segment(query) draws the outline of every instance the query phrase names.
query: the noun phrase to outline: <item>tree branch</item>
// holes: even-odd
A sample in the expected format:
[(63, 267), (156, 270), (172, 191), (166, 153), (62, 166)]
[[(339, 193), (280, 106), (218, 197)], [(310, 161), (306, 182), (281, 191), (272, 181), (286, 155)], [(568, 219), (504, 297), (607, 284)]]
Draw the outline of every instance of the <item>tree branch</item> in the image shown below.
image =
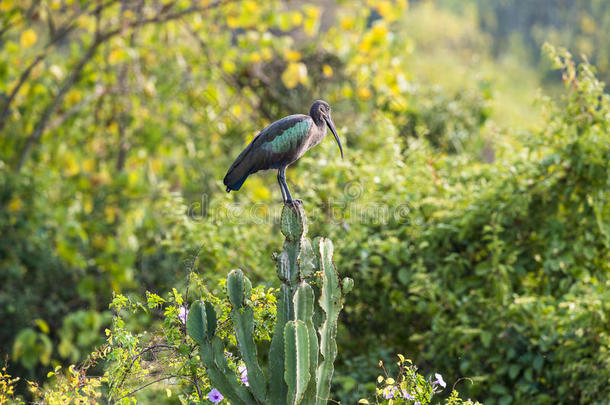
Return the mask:
[(18, 81), (11, 91), (0, 113), (0, 132), (5, 126), (11, 105), (18, 92), (29, 77), (32, 71), (47, 55), (48, 50), (57, 42), (73, 29), (75, 28), (75, 25), (70, 25), (60, 32), (47, 44), (42, 52), (34, 58), (34, 59), (21, 74)]
[(127, 397), (131, 396), (136, 393), (149, 386), (165, 380), (168, 380), (174, 378), (179, 378), (191, 381), (188, 377), (177, 375), (168, 375), (152, 381), (137, 388), (122, 396), (112, 403), (116, 403)]
[[(78, 62), (75, 67), (69, 75), (64, 81), (59, 91), (55, 97), (45, 108), (40, 119), (36, 124), (33, 131), (29, 136), (19, 158), (15, 171), (19, 173), (27, 161), (33, 147), (38, 144), (48, 124), (50, 117), (60, 105), (69, 89), (77, 82), (82, 71), (87, 64), (94, 56), (99, 46), (124, 31), (124, 26), (119, 26), (97, 35), (84, 56)], [(217, 7), (229, 2), (231, 0), (218, 0), (206, 6), (200, 6), (196, 5), (179, 11), (158, 14), (152, 17), (144, 18), (127, 24), (127, 28), (133, 28), (147, 25), (153, 23), (163, 23), (178, 19), (190, 14), (207, 10)], [(167, 7), (162, 10), (172, 9)], [(98, 7), (98, 13), (102, 11)]]
[(34, 145), (38, 143), (49, 121), (51, 116), (63, 101), (64, 97), (72, 86), (77, 82), (80, 75), (85, 66), (93, 57), (97, 49), (103, 42), (96, 40), (89, 48), (86, 53), (79, 61), (75, 67), (64, 81), (58, 93), (52, 101), (45, 108), (40, 119), (35, 126), (33, 131), (28, 138), (25, 146), (21, 153), (16, 169), (19, 173), (27, 160)]
[(95, 88), (94, 92), (90, 95), (81, 101), (77, 104), (73, 106), (60, 116), (56, 118), (48, 124), (47, 129), (51, 130), (55, 129), (60, 126), (68, 119), (72, 116), (80, 111), (87, 105), (97, 100), (105, 95), (114, 92), (111, 90), (109, 90), (98, 84)]
[[(10, 111), (10, 107), (18, 92), (29, 77), (33, 69), (48, 55), (48, 51), (58, 42), (77, 27), (75, 20), (87, 11), (84, 9), (76, 13), (70, 18), (70, 22), (54, 32), (55, 34), (44, 47), (43, 51), (38, 55), (34, 59), (21, 74), (17, 82), (11, 91), (4, 104), (0, 113), (0, 132), (2, 131), (6, 123)], [(118, 0), (111, 0), (109, 1), (98, 5), (92, 12), (98, 15), (105, 8), (116, 2)]]
[(129, 365), (125, 371), (121, 380), (117, 387), (121, 387), (124, 383), (126, 379), (128, 374), (131, 370), (136, 361), (140, 358), (146, 353), (150, 351), (154, 351), (155, 349), (162, 350), (177, 350), (177, 348), (173, 346), (164, 344), (156, 344), (147, 347), (142, 350), (134, 357)]

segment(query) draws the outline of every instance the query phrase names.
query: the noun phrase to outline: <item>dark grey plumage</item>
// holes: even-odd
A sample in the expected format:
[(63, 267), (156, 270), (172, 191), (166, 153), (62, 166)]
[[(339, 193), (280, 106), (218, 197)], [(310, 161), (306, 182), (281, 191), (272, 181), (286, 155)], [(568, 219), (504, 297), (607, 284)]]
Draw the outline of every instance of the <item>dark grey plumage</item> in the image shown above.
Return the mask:
[(308, 150), (322, 141), (326, 134), (326, 125), (330, 128), (338, 144), (343, 158), (343, 150), (330, 113), (330, 106), (325, 101), (317, 100), (311, 106), (309, 115), (297, 114), (283, 118), (271, 124), (260, 132), (252, 141), (238, 156), (229, 169), (224, 179), (224, 183), (228, 193), (232, 190), (239, 190), (249, 175), (261, 170), (278, 169), (278, 178), (284, 202), (292, 202), (292, 198), (285, 181), (285, 169), (292, 163), (297, 160)]

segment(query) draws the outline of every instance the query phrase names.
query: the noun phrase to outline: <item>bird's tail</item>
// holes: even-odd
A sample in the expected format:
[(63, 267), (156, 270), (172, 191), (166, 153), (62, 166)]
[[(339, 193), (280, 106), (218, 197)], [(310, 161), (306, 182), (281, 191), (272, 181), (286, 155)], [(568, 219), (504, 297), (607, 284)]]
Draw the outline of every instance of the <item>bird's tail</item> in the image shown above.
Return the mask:
[(231, 167), (224, 178), (223, 182), (226, 187), (226, 191), (229, 192), (232, 190), (236, 191), (239, 190), (247, 178), (251, 173), (251, 168), (241, 162), (235, 162)]

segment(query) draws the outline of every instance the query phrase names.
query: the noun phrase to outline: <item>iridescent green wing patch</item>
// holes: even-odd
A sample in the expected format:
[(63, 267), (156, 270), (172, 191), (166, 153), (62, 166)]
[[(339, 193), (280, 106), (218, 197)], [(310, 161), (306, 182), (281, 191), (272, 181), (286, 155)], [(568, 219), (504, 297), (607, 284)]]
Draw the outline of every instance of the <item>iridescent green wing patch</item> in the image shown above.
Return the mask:
[(264, 143), (261, 147), (273, 153), (285, 153), (298, 147), (308, 132), (312, 124), (312, 120), (303, 120), (286, 129), (272, 140)]

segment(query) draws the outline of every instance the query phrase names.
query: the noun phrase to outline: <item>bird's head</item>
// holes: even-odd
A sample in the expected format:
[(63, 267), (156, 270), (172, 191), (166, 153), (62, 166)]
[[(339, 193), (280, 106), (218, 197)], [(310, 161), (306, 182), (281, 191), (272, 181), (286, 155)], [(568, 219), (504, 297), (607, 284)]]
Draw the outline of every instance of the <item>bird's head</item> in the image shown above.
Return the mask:
[(327, 124), (334, 136), (339, 147), (341, 154), (342, 159), (343, 157), (343, 151), (342, 146), (331, 115), (331, 109), (328, 103), (322, 100), (316, 100), (312, 105), (310, 109), (310, 115), (318, 125), (324, 122)]

